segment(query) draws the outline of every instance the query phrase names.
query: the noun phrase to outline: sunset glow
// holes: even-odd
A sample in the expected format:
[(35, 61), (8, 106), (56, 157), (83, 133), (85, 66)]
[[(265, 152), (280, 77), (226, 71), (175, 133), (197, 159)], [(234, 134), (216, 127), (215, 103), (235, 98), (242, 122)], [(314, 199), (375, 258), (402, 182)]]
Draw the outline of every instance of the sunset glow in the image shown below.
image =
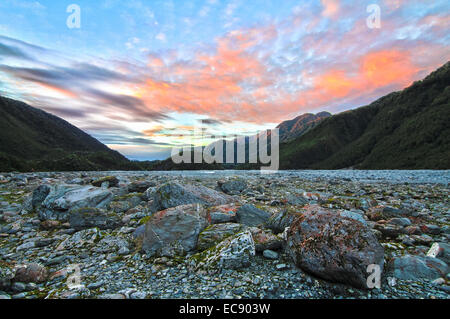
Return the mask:
[(62, 117), (132, 159), (162, 159), (170, 154), (170, 147), (188, 142), (183, 138), (201, 124), (214, 134), (251, 134), (259, 130), (274, 127), (279, 123), (304, 113), (326, 111), (336, 113), (364, 105), (390, 92), (404, 88), (450, 60), (449, 1), (414, 1), (386, 0), (372, 1), (381, 7), (381, 29), (371, 29), (366, 25), (368, 3), (342, 0), (300, 1), (245, 1), (241, 0), (157, 1), (134, 0), (125, 2), (110, 0), (77, 2), (81, 9), (82, 24), (80, 29), (69, 29), (66, 25), (66, 4), (59, 1), (6, 0), (0, 2), (0, 95), (18, 99)]

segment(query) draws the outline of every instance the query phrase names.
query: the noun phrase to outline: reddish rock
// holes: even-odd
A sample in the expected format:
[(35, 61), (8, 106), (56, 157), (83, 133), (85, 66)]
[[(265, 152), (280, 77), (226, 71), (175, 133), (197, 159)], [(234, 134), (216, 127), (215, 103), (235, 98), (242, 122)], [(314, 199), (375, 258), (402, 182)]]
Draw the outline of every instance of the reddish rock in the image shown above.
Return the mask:
[(359, 221), (346, 217), (340, 216), (337, 212), (314, 205), (304, 207), (301, 215), (296, 217), (287, 233), (287, 250), (293, 258), (297, 266), (310, 273), (327, 280), (349, 284), (359, 288), (368, 288), (366, 283), (368, 276), (367, 267), (372, 264), (379, 265), (382, 271), (384, 263), (384, 250), (371, 230)]
[(14, 280), (18, 282), (29, 283), (41, 283), (46, 281), (48, 277), (48, 272), (47, 268), (41, 265), (34, 263), (30, 264), (19, 266), (16, 270)]

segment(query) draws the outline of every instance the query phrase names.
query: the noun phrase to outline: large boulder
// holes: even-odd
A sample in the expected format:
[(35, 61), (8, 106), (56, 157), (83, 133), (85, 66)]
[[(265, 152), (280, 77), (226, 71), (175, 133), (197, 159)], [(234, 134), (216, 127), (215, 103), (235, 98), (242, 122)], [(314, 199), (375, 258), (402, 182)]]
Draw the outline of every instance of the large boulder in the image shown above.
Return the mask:
[(244, 231), (227, 238), (215, 246), (207, 250), (192, 256), (190, 259), (190, 267), (195, 271), (210, 273), (219, 273), (225, 269), (229, 269), (236, 270), (250, 266), (253, 256), (255, 256), (255, 245), (251, 233), (248, 231)]
[(14, 281), (25, 283), (42, 283), (46, 281), (49, 274), (47, 269), (45, 266), (35, 263), (30, 263), (32, 264), (27, 264), (17, 267), (15, 275)]
[(102, 209), (96, 208), (84, 207), (82, 208), (78, 208), (70, 211), (68, 220), (70, 224), (70, 227), (79, 230), (97, 227), (101, 229), (113, 229), (121, 225), (121, 219), (117, 214)]
[(367, 267), (372, 264), (379, 265), (382, 271), (384, 263), (384, 250), (371, 230), (362, 223), (354, 219), (342, 216), (337, 212), (326, 209), (316, 205), (305, 206), (305, 211), (294, 220), (287, 233), (287, 249), (297, 266), (310, 273), (327, 280), (349, 284), (359, 288), (367, 288), (367, 280), (368, 276)]
[(423, 279), (432, 280), (443, 277), (445, 277), (448, 272), (448, 267), (446, 263), (437, 258), (426, 256), (425, 257), (417, 256), (405, 255), (407, 256), (397, 257), (390, 262), (389, 267), (393, 271), (393, 276), (399, 279), (406, 280), (419, 280)]
[(170, 182), (157, 189), (152, 195), (153, 203), (151, 208), (155, 211), (159, 211), (178, 206), (192, 204), (201, 204), (207, 206), (216, 206), (223, 205), (235, 202), (236, 200), (232, 197), (204, 186), (188, 184), (184, 185), (174, 182)]
[(153, 256), (160, 250), (167, 246), (181, 246), (186, 253), (196, 248), (199, 234), (210, 224), (210, 218), (206, 209), (201, 204), (192, 204), (190, 205), (184, 205), (160, 211), (153, 215), (146, 224), (143, 239), (142, 248), (148, 256)]
[(270, 219), (272, 215), (268, 212), (261, 210), (250, 204), (245, 204), (237, 210), (236, 215), (237, 221), (242, 224), (252, 227), (260, 226), (265, 223)]
[(198, 239), (197, 250), (202, 251), (210, 248), (216, 245), (222, 241), (226, 238), (231, 236), (243, 230), (244, 226), (240, 224), (232, 223), (225, 223), (223, 224), (215, 224), (208, 227), (203, 231), (200, 234)]
[(85, 207), (104, 208), (112, 201), (113, 195), (110, 191), (92, 186), (68, 185), (56, 185), (51, 187), (49, 193), (41, 203), (37, 209), (40, 220), (57, 220), (66, 222), (68, 219), (70, 211), (80, 208)]

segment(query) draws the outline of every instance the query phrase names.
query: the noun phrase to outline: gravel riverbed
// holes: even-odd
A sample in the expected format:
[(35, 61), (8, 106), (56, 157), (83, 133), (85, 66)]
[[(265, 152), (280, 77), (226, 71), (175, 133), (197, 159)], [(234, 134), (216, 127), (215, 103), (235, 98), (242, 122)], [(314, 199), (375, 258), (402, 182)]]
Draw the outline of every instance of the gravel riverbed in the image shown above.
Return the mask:
[[(0, 173), (0, 299), (45, 298), (93, 298), (116, 299), (173, 298), (337, 298), (377, 299), (404, 298), (449, 298), (449, 264), (450, 212), (449, 191), (450, 171), (374, 171), (340, 170), (336, 171), (288, 171), (266, 174), (256, 171), (110, 172)], [(356, 225), (360, 240), (340, 241), (336, 238), (324, 238), (327, 255), (302, 242), (301, 234), (314, 228), (312, 224), (304, 225), (311, 210), (311, 224), (317, 211), (328, 219), (339, 213), (345, 224), (326, 222), (325, 231), (332, 227), (335, 235)], [(360, 260), (373, 260), (371, 248), (379, 246), (382, 251), (380, 288), (359, 287), (351, 278), (362, 271), (355, 265), (339, 264), (343, 261), (351, 264), (353, 259), (346, 255), (346, 251), (353, 251)], [(360, 257), (362, 241), (372, 242)], [(167, 231), (155, 240), (148, 232)], [(314, 245), (325, 246), (313, 233)], [(308, 267), (313, 261), (318, 270), (313, 273)], [(175, 216), (180, 224), (171, 224), (170, 216)], [(190, 223), (193, 216), (205, 224)], [(246, 234), (251, 238), (246, 243), (243, 238)], [(200, 249), (200, 242), (209, 249)]]

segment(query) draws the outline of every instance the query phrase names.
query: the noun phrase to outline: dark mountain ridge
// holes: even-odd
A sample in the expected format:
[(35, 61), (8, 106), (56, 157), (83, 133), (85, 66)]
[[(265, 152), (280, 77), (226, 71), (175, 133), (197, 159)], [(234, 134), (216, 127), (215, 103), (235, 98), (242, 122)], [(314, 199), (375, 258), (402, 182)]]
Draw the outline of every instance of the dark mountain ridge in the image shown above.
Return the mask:
[(280, 146), (280, 165), (282, 169), (338, 169), (347, 168), (372, 169), (450, 169), (450, 61), (422, 80), (399, 92), (395, 92), (381, 98), (369, 105), (335, 115), (324, 120), (314, 128), (302, 136)]
[(112, 150), (91, 136), (64, 120), (58, 117), (24, 103), (0, 96), (0, 171), (23, 170), (87, 170), (124, 169), (131, 162), (118, 152)]

